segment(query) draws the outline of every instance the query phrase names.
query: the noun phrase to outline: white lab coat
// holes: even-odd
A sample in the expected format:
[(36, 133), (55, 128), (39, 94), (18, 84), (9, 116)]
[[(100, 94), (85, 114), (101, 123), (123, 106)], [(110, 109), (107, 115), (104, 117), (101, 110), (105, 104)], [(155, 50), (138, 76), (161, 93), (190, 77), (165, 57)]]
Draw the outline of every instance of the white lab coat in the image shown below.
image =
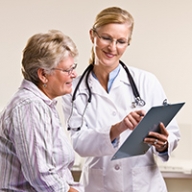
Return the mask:
[[(96, 79), (90, 73), (88, 80), (92, 95), (92, 99), (86, 110), (82, 127), (80, 131), (71, 131), (71, 137), (73, 142), (73, 146), (75, 150), (80, 156), (85, 157), (85, 161), (82, 172), (81, 181), (85, 187), (85, 192), (165, 192), (167, 191), (165, 183), (161, 174), (157, 166), (154, 158), (154, 154), (160, 157), (164, 161), (168, 161), (171, 151), (176, 147), (180, 137), (179, 129), (175, 120), (171, 121), (167, 128), (169, 132), (168, 143), (169, 141), (168, 153), (163, 155), (157, 152), (154, 147), (151, 147), (145, 155), (143, 155), (111, 161), (111, 158), (127, 137), (132, 132), (129, 129), (125, 131), (120, 135), (118, 147), (114, 147), (110, 140), (109, 133), (111, 126), (122, 120), (130, 111), (139, 109), (141, 107), (132, 108), (132, 102), (134, 98), (131, 87), (124, 69), (121, 67), (119, 74), (116, 78), (109, 93), (104, 90)], [(160, 105), (166, 97), (161, 85), (155, 76), (148, 72), (131, 67), (128, 67), (131, 73), (142, 98), (145, 100), (146, 104), (143, 108), (146, 112), (153, 106)], [(70, 120), (70, 127), (79, 127), (82, 120), (82, 114), (88, 99), (88, 91), (84, 80), (83, 80), (77, 92), (72, 116)], [(66, 120), (67, 119), (71, 110), (71, 95), (65, 95), (63, 98), (63, 107)], [(79, 79), (78, 77), (74, 82), (75, 87)]]

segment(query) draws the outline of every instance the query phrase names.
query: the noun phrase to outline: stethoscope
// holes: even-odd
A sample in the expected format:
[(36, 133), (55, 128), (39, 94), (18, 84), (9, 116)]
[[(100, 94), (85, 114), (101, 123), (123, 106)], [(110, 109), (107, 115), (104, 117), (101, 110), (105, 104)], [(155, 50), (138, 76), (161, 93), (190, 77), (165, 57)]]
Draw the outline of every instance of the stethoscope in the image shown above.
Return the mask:
[[(68, 130), (70, 130), (79, 131), (83, 125), (84, 117), (88, 104), (91, 103), (92, 95), (92, 93), (90, 87), (88, 83), (88, 78), (90, 73), (93, 69), (94, 65), (92, 64), (90, 64), (85, 70), (79, 80), (79, 81), (76, 86), (74, 92), (72, 96), (72, 105), (71, 112), (68, 119), (67, 124), (68, 122)], [(80, 127), (74, 128), (70, 127), (69, 123), (73, 113), (74, 106), (74, 102), (76, 98), (76, 94), (84, 77), (85, 77), (85, 80), (86, 86), (88, 90), (88, 97), (87, 102), (83, 111), (81, 122), (81, 123)], [(145, 104), (145, 101), (142, 99), (141, 98), (135, 83), (132, 76), (129, 71), (127, 66), (121, 61), (120, 62), (120, 63), (126, 72), (132, 89), (133, 94), (135, 98), (134, 97), (134, 102), (132, 102), (133, 109), (134, 108), (137, 106), (141, 106), (142, 108)]]

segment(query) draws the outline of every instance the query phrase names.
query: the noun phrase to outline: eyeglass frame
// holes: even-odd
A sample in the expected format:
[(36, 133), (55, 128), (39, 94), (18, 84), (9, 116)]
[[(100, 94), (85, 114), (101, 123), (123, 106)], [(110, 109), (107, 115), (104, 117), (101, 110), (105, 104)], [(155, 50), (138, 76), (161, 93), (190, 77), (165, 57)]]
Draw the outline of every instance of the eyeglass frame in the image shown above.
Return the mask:
[(53, 68), (50, 70), (57, 70), (68, 73), (68, 75), (71, 75), (76, 68), (77, 67), (77, 63), (74, 63), (72, 67), (71, 68), (67, 70), (59, 68)]
[(115, 41), (116, 46), (118, 47), (118, 45), (122, 46), (121, 45), (123, 46), (120, 48), (127, 47), (125, 45), (127, 44), (128, 47), (130, 45), (128, 40), (127, 39), (125, 43), (124, 41), (122, 45), (122, 42), (119, 41), (119, 39), (113, 39), (112, 37), (108, 37), (100, 36), (97, 31), (97, 30), (93, 28), (94, 29), (92, 29), (95, 34), (96, 32), (96, 34), (99, 38), (100, 39), (107, 42), (108, 41), (109, 41), (108, 45), (109, 45)]

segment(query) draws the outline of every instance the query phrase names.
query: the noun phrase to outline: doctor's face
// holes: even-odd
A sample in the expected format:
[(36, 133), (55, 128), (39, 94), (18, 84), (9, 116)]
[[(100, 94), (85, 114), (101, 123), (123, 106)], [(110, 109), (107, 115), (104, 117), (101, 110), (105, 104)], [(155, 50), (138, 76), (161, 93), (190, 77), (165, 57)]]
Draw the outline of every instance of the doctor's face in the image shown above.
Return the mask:
[(106, 67), (110, 67), (111, 69), (112, 70), (117, 67), (118, 64), (121, 57), (129, 44), (129, 40), (131, 35), (131, 29), (129, 28), (127, 23), (121, 24), (112, 23), (103, 26), (97, 29), (90, 31), (91, 39), (93, 44), (95, 56), (95, 64), (98, 65), (102, 65)]

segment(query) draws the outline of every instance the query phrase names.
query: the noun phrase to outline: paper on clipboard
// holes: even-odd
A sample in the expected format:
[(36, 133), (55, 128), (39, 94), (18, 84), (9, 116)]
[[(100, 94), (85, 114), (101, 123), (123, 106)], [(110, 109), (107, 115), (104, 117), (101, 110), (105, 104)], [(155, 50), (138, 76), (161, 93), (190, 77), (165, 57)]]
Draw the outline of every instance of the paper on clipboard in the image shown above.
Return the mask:
[(129, 157), (139, 155), (145, 154), (150, 147), (149, 145), (143, 142), (144, 138), (147, 136), (150, 131), (154, 131), (158, 132), (159, 130), (159, 122), (163, 122), (165, 126), (165, 128), (174, 117), (185, 103), (186, 102), (181, 102), (183, 103), (170, 104), (159, 106), (155, 106), (151, 108), (137, 126), (129, 136), (114, 155), (111, 160), (112, 160)]

